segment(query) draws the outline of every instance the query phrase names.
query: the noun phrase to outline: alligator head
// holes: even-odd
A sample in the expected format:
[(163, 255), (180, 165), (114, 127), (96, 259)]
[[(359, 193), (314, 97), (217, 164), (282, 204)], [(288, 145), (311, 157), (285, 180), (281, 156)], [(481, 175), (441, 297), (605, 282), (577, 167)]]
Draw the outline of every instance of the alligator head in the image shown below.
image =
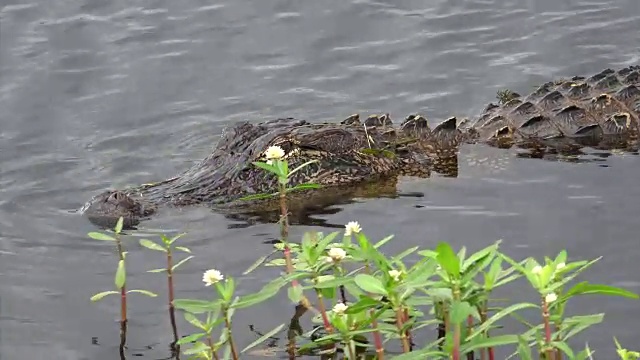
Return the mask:
[(94, 197), (85, 205), (81, 211), (91, 222), (97, 225), (105, 227), (113, 227), (119, 218), (123, 217), (123, 228), (130, 228), (136, 226), (142, 219), (146, 218), (155, 213), (156, 209), (152, 204), (136, 199), (134, 195), (126, 191), (116, 190), (108, 190)]

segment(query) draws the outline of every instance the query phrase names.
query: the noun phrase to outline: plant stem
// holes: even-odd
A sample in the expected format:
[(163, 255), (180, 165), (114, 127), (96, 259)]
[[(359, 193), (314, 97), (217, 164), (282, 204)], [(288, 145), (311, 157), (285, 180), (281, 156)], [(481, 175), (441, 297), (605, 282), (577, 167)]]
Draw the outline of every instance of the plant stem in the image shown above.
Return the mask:
[[(373, 334), (377, 357), (378, 360), (384, 360), (384, 349), (380, 332), (379, 332), (377, 319), (374, 318), (375, 311), (371, 308), (370, 313), (372, 320), (372, 327), (374, 330)], [(365, 273), (370, 275), (370, 265), (368, 260), (365, 264)], [(372, 297), (371, 293), (367, 292), (368, 296)]]
[(542, 298), (542, 315), (544, 322), (545, 336), (546, 360), (553, 360), (554, 351), (550, 348), (551, 338), (551, 329), (549, 320), (549, 316), (548, 305), (544, 296)]
[(119, 352), (121, 359), (121, 360), (125, 360), (126, 359), (124, 351), (125, 349), (126, 340), (126, 336), (127, 330), (126, 321), (122, 322), (121, 321), (120, 332), (120, 339)]
[[(120, 290), (121, 306), (121, 317), (120, 324), (121, 322), (120, 333), (120, 339), (121, 337), (120, 345), (122, 353), (126, 342), (126, 336), (127, 314), (127, 306), (126, 285), (126, 281), (122, 286)], [(119, 234), (116, 234), (115, 239), (116, 237), (117, 252), (118, 250), (119, 260), (124, 262), (124, 258), (123, 249), (121, 241)]]
[[(412, 337), (410, 329), (405, 329), (406, 333), (409, 343), (410, 351), (413, 351), (413, 345)], [(403, 322), (405, 323), (409, 321), (409, 313), (408, 308), (405, 307), (404, 310), (404, 317)]]
[(328, 333), (332, 333), (333, 329), (327, 315), (323, 300), (323, 297), (319, 290), (316, 289), (317, 298), (318, 302), (318, 306), (323, 320), (323, 324), (325, 328), (325, 329)]
[(455, 360), (460, 360), (460, 331), (461, 331), (459, 323), (456, 323), (454, 328), (454, 332), (453, 341), (454, 342), (453, 346), (453, 350), (452, 359)]
[(225, 325), (229, 334), (228, 336), (228, 340), (231, 350), (232, 356), (234, 360), (238, 360), (239, 359), (235, 346), (232, 335), (231, 324), (228, 314), (228, 310), (226, 307), (224, 310), (225, 321)]
[(170, 247), (167, 250), (167, 267), (168, 289), (169, 311), (171, 325), (174, 337), (174, 341), (171, 346), (172, 350), (176, 353), (179, 359), (180, 346), (176, 344), (178, 340), (179, 336), (178, 334), (175, 316), (175, 309), (173, 303), (174, 297), (173, 274), (172, 253)]
[[(461, 330), (461, 325), (457, 320), (454, 326), (452, 357), (453, 360), (460, 360), (460, 352)], [(456, 303), (460, 303), (460, 291), (459, 286), (456, 281), (453, 285), (453, 298)]]
[(213, 341), (211, 337), (212, 336), (211, 333), (208, 339), (208, 344), (211, 350), (212, 355), (215, 360), (219, 360), (219, 358), (215, 349), (215, 347)]
[[(473, 332), (473, 316), (469, 315), (467, 319), (467, 325), (468, 333), (470, 336)], [(475, 359), (475, 355), (474, 351), (473, 351), (466, 353), (467, 357), (467, 360), (473, 360)]]
[[(478, 309), (480, 314), (480, 320), (481, 324), (484, 324), (487, 320), (487, 301), (483, 301), (482, 303), (478, 305)], [(486, 360), (487, 356), (487, 353), (490, 352), (490, 346), (489, 348), (485, 348), (481, 349), (481, 353), (480, 354), (481, 360)], [(489, 338), (489, 331), (485, 329), (484, 334), (484, 338)]]
[(355, 346), (352, 340), (349, 338), (348, 340), (347, 338), (346, 344), (348, 347), (349, 355), (350, 359), (356, 360), (356, 358), (354, 348)]
[(410, 352), (410, 348), (408, 339), (406, 335), (406, 332), (402, 330), (403, 326), (404, 313), (401, 307), (399, 307), (396, 311), (396, 323), (398, 331), (398, 333), (401, 339), (404, 354)]

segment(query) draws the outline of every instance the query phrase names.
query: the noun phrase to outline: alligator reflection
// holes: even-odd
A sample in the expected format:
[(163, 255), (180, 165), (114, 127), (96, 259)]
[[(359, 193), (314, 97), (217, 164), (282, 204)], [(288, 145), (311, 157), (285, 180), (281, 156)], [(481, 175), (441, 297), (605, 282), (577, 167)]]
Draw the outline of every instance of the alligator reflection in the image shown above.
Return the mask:
[[(357, 202), (361, 199), (384, 198), (419, 198), (424, 197), (424, 193), (418, 192), (399, 192), (397, 186), (399, 177), (395, 176), (391, 178), (348, 186), (342, 186), (329, 189), (307, 190), (299, 192), (292, 192), (288, 194), (289, 224), (294, 225), (321, 226), (322, 227), (339, 229), (344, 228), (344, 224), (329, 223), (326, 219), (316, 218), (315, 216), (338, 214), (343, 209), (339, 206)], [(236, 203), (211, 208), (215, 211), (223, 213), (226, 218), (237, 222), (227, 226), (231, 229), (245, 228), (258, 223), (273, 223), (279, 221), (280, 215), (278, 198), (274, 197), (271, 201), (261, 200), (260, 210), (254, 210), (255, 206), (249, 201), (241, 205)], [(431, 166), (440, 176), (454, 178), (458, 176), (458, 155), (433, 160)], [(429, 178), (432, 172), (425, 172), (420, 176), (416, 175), (411, 177)]]

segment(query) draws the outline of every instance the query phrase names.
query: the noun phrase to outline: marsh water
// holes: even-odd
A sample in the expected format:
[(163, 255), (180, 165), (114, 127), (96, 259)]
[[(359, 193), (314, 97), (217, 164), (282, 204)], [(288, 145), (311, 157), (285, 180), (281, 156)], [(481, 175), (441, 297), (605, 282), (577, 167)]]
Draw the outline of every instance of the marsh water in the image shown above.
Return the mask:
[[(521, 93), (557, 77), (584, 75), (640, 63), (640, 3), (636, 0), (570, 0), (216, 1), (122, 0), (38, 1), (4, 0), (0, 8), (0, 359), (115, 359), (118, 355), (118, 301), (113, 297), (94, 304), (88, 300), (96, 292), (112, 289), (115, 260), (112, 244), (90, 240), (86, 234), (97, 229), (76, 212), (90, 197), (107, 188), (160, 180), (174, 175), (208, 154), (225, 127), (246, 119), (254, 122), (288, 115), (315, 121), (338, 120), (358, 111), (363, 114), (387, 112), (397, 121), (414, 111), (426, 115), (433, 124), (450, 116), (474, 116), (505, 86)], [(565, 248), (573, 260), (605, 256), (585, 275), (585, 279), (640, 291), (639, 265), (640, 159), (635, 154), (592, 154), (575, 163), (519, 158), (514, 151), (467, 145), (460, 150), (459, 177), (403, 178), (398, 185), (400, 191), (423, 193), (422, 197), (358, 199), (317, 216), (314, 224), (293, 226), (293, 238), (309, 229), (327, 231), (355, 219), (373, 239), (393, 233), (397, 239), (387, 250), (395, 253), (411, 246), (433, 247), (439, 240), (476, 250), (502, 238), (502, 249), (514, 257), (554, 255)], [(234, 221), (203, 207), (165, 212), (144, 223), (139, 231), (189, 232), (182, 240), (197, 256), (182, 268), (176, 279), (179, 297), (204, 297), (212, 290), (201, 283), (202, 270), (216, 268), (239, 279), (243, 292), (255, 291), (275, 273), (255, 272), (243, 277), (242, 273), (259, 256), (270, 251), (279, 231), (274, 224)], [(127, 238), (129, 284), (158, 292), (159, 298), (131, 296), (127, 358), (166, 359), (171, 338), (165, 307), (165, 278), (144, 271), (164, 265), (160, 254), (142, 249), (133, 236)], [(640, 303), (630, 300), (603, 297), (575, 301), (574, 313), (606, 312), (605, 323), (581, 336), (603, 358), (613, 358), (613, 335), (630, 347), (636, 346)], [(287, 320), (293, 309), (284, 295), (259, 308), (239, 312), (235, 321), (241, 347), (256, 339), (248, 324), (265, 331)], [(523, 285), (507, 294), (519, 299), (535, 295)], [(181, 330), (191, 329), (181, 320)]]

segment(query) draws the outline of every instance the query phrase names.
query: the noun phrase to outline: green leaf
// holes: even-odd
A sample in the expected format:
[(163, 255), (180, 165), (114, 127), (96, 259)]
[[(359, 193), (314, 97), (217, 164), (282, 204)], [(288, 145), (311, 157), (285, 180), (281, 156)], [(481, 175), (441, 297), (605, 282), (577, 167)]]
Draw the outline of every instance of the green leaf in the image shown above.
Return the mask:
[(460, 277), (460, 265), (459, 260), (456, 254), (452, 249), (449, 244), (444, 242), (440, 242), (436, 247), (437, 257), (436, 259), (440, 265), (452, 278), (457, 279)]
[(189, 349), (183, 351), (183, 354), (188, 355), (200, 354), (202, 353), (206, 354), (210, 351), (210, 347), (206, 344), (205, 343), (198, 341), (194, 346)]
[(312, 163), (318, 162), (318, 160), (311, 160), (304, 163), (297, 167), (288, 174), (289, 177), (298, 171)]
[(562, 298), (567, 299), (573, 296), (579, 295), (594, 294), (601, 295), (618, 296), (635, 299), (640, 298), (637, 294), (620, 288), (606, 285), (598, 284), (590, 284), (587, 282), (581, 282), (572, 287)]
[(488, 330), (493, 324), (502, 318), (516, 311), (528, 308), (539, 308), (538, 306), (532, 303), (519, 303), (507, 307), (496, 313), (490, 318), (475, 329), (474, 333), (470, 335), (467, 341), (469, 341), (472, 339)]
[(120, 260), (118, 264), (118, 267), (116, 272), (114, 281), (117, 288), (122, 289), (125, 284), (126, 280), (126, 273), (125, 264), (124, 260)]
[(123, 219), (122, 215), (118, 220), (114, 229), (114, 230), (116, 234), (120, 234), (122, 230), (123, 226)]
[(257, 259), (248, 269), (243, 272), (243, 275), (246, 275), (253, 271), (267, 260), (274, 252), (271, 253), (263, 256)]
[(286, 325), (284, 323), (271, 330), (250, 344), (245, 347), (245, 348), (241, 350), (241, 353), (243, 353), (259, 344), (263, 342), (277, 333)]
[(373, 246), (374, 248), (378, 248), (382, 246), (394, 238), (394, 235), (389, 235), (378, 242), (374, 245)]
[(133, 290), (128, 290), (127, 293), (138, 293), (151, 297), (157, 297), (157, 294), (147, 290), (137, 289), (131, 289)]
[(467, 320), (468, 316), (472, 315), (477, 318), (479, 317), (476, 308), (471, 306), (468, 302), (464, 301), (463, 302), (455, 301), (451, 304), (450, 315), (450, 321), (455, 324), (461, 324)]
[[(168, 244), (171, 245), (177, 240), (187, 234), (185, 233), (181, 233), (176, 235), (169, 240), (168, 239)], [(178, 248), (177, 246), (176, 248)]]
[(181, 246), (176, 246), (175, 249), (182, 251), (186, 253), (191, 253), (191, 250), (189, 248)]
[(213, 302), (209, 301), (190, 299), (174, 299), (173, 303), (176, 308), (189, 312), (194, 313), (203, 313), (207, 311), (212, 311), (217, 310), (220, 306), (220, 301), (218, 300)]
[(98, 301), (105, 297), (106, 296), (114, 294), (120, 294), (120, 292), (114, 291), (105, 291), (96, 294), (91, 297), (90, 300), (93, 302)]
[(273, 173), (277, 175), (278, 173), (278, 171), (277, 167), (271, 164), (268, 164), (264, 162), (253, 162), (252, 164), (257, 167), (267, 171)]
[(561, 350), (567, 355), (569, 359), (571, 359), (575, 358), (574, 354), (570, 347), (564, 342), (560, 342), (556, 341), (555, 342), (551, 342), (551, 345)]
[(355, 278), (355, 284), (363, 290), (371, 293), (383, 295), (388, 295), (388, 292), (380, 280), (370, 275), (366, 274), (358, 274)]
[(356, 302), (350, 305), (345, 312), (347, 314), (356, 314), (362, 311), (381, 306), (381, 307), (391, 305), (387, 302), (384, 302), (377, 300), (371, 298), (366, 296), (363, 296)]
[(570, 330), (562, 337), (565, 341), (577, 334), (591, 326), (602, 322), (604, 318), (604, 314), (602, 313), (600, 314), (596, 314), (581, 316), (575, 316), (568, 318), (564, 319), (563, 324), (563, 328), (570, 328)]
[(157, 269), (148, 270), (147, 272), (152, 273), (166, 272), (168, 270), (164, 268), (159, 268)]
[(303, 184), (299, 184), (293, 187), (288, 188), (287, 191), (288, 192), (294, 191), (298, 191), (314, 189), (318, 189), (322, 187), (321, 185), (312, 183), (305, 183)]
[(349, 277), (342, 277), (336, 278), (332, 275), (323, 275), (318, 277), (318, 284), (312, 284), (310, 287), (317, 289), (335, 288), (341, 285), (345, 285), (353, 282), (353, 278)]
[(109, 241), (115, 241), (117, 240), (113, 237), (109, 235), (98, 232), (89, 232), (88, 235), (91, 238), (96, 240)]
[(496, 242), (496, 243), (476, 252), (473, 254), (463, 262), (463, 266), (462, 271), (465, 272), (468, 267), (481, 260), (487, 260), (488, 256), (492, 261), (494, 253), (497, 249), (500, 242)]
[(467, 353), (475, 351), (483, 348), (498, 347), (518, 343), (519, 341), (519, 335), (500, 335), (487, 338), (481, 338), (477, 341), (475, 341), (467, 346), (463, 346), (461, 349), (461, 353)]
[(526, 341), (523, 336), (518, 336), (518, 344), (517, 351), (520, 359), (523, 360), (532, 360), (532, 356), (530, 347)]
[(194, 257), (195, 256), (189, 256), (181, 260), (172, 267), (172, 272), (184, 263)]
[(232, 307), (236, 308), (246, 308), (255, 305), (264, 301), (274, 296), (278, 293), (282, 286), (287, 284), (284, 282), (277, 282), (275, 283), (270, 283), (264, 286), (259, 292), (242, 296), (241, 296), (239, 301)]
[(302, 298), (303, 292), (303, 290), (299, 283), (288, 288), (288, 296), (291, 302), (294, 303), (299, 303)]
[(238, 199), (239, 201), (243, 201), (258, 200), (265, 199), (277, 196), (279, 194), (277, 193), (272, 193), (270, 194), (254, 194), (245, 196)]
[(150, 240), (146, 239), (140, 239), (139, 241), (140, 245), (151, 250), (161, 251), (163, 252), (167, 252), (167, 250), (163, 247), (161, 245), (157, 244)]
[(184, 316), (185, 320), (187, 321), (195, 327), (196, 327), (202, 330), (206, 331), (206, 326), (193, 314), (185, 311)]
[(182, 345), (186, 343), (190, 343), (195, 341), (201, 338), (207, 334), (203, 333), (196, 333), (184, 337), (180, 339), (175, 344)]

